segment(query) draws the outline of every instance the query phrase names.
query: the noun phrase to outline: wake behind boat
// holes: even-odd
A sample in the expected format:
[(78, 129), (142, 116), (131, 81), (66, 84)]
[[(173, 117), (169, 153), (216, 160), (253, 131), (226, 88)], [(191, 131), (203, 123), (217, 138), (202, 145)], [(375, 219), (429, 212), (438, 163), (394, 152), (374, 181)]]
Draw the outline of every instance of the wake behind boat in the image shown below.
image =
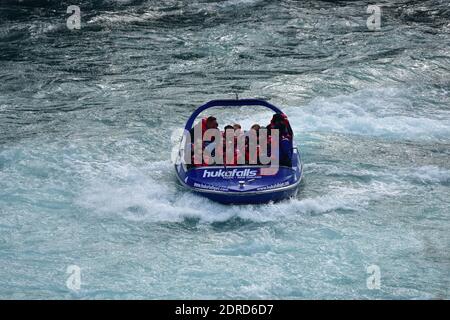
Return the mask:
[[(255, 204), (282, 200), (296, 195), (303, 171), (300, 153), (293, 143), (293, 133), (286, 115), (280, 109), (265, 101), (254, 99), (242, 99), (238, 100), (213, 100), (201, 106), (191, 115), (186, 124), (175, 165), (176, 172), (178, 179), (183, 186), (214, 201), (227, 204)], [(195, 120), (201, 112), (214, 107), (225, 107), (230, 108), (243, 106), (260, 106), (272, 110), (274, 114), (270, 124), (266, 128), (256, 125), (246, 132), (241, 131), (239, 125), (225, 127), (225, 131), (219, 131), (217, 122), (214, 117), (204, 118), (194, 126)]]

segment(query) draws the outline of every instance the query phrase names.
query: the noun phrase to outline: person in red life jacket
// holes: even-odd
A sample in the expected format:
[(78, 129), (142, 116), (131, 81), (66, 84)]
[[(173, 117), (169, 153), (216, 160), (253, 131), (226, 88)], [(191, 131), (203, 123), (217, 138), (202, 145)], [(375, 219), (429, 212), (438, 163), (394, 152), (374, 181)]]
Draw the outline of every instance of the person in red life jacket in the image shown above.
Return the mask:
[[(235, 151), (236, 146), (235, 133), (234, 127), (230, 125), (226, 125), (224, 129), (223, 136), (223, 142), (224, 140), (223, 149), (223, 154), (224, 164), (227, 165), (236, 165), (237, 161), (237, 159)], [(227, 161), (226, 156), (227, 150), (233, 150), (233, 158), (231, 161)]]
[(251, 129), (255, 130), (257, 133), (260, 129), (262, 127), (258, 124), (255, 124), (251, 126)]
[[(195, 138), (199, 138), (203, 140), (203, 136), (207, 129), (218, 129), (219, 124), (218, 123), (216, 118), (212, 116), (208, 116), (210, 117), (204, 118), (195, 125), (195, 126), (191, 128), (189, 132), (190, 134), (192, 143), (193, 143)], [(201, 126), (201, 137), (194, 137), (195, 131), (195, 129), (199, 126)]]
[(278, 143), (279, 153), (279, 161), (280, 165), (285, 166), (292, 166), (292, 158), (293, 146), (292, 142), (293, 138), (293, 132), (287, 117), (285, 114), (281, 113), (279, 114), (274, 114), (272, 118), (271, 122), (268, 127), (272, 130), (276, 128), (279, 132), (279, 139)]
[[(235, 165), (244, 165), (246, 161), (245, 156), (245, 150), (246, 138), (245, 134), (242, 130), (241, 124), (237, 124), (237, 123), (233, 125), (235, 138), (234, 141), (235, 146), (234, 144)], [(238, 142), (243, 144), (239, 146)]]
[(233, 126), (231, 125), (227, 125), (224, 127), (223, 136), (225, 137), (227, 129), (228, 130), (234, 130)]
[[(261, 127), (259, 124), (254, 124), (246, 135), (246, 150), (245, 148), (246, 153), (245, 155), (247, 164), (258, 164), (260, 150), (259, 141), (259, 131)], [(252, 144), (256, 144), (256, 150), (250, 150), (250, 140), (252, 140)]]
[(279, 150), (280, 146), (279, 144), (279, 140), (276, 140), (275, 137), (272, 136), (272, 128), (268, 126), (267, 129), (268, 133), (267, 142), (267, 154), (272, 160), (274, 156), (275, 157), (279, 156), (279, 153), (277, 156), (276, 150), (280, 151)]
[[(209, 129), (218, 129), (218, 123), (216, 118), (212, 116), (208, 116), (210, 117), (204, 118), (200, 121), (193, 127), (189, 130), (192, 145), (190, 150), (194, 150), (194, 154), (192, 156), (192, 164), (195, 166), (203, 166), (208, 164), (203, 157), (203, 151), (206, 146), (213, 141), (204, 142), (203, 139), (204, 133)], [(195, 137), (196, 130), (198, 130), (200, 125), (201, 131), (201, 137)], [(200, 160), (200, 153), (199, 146), (201, 146), (201, 151), (202, 155)], [(196, 141), (196, 143), (193, 142)]]
[(279, 131), (280, 137), (285, 138), (292, 140), (293, 136), (293, 132), (288, 119), (286, 115), (283, 113), (279, 113), (281, 114), (274, 114), (269, 125), (267, 126), (273, 129), (278, 129)]

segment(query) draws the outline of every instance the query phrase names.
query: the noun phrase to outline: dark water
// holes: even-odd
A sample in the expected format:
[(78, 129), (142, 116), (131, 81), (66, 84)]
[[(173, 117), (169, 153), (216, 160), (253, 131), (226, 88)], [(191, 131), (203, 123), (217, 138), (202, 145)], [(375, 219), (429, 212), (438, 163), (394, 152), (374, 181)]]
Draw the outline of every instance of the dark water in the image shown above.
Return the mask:
[[(236, 0), (220, 1), (80, 1), (81, 30), (69, 30), (66, 25), (68, 1), (23, 1), (0, 1), (0, 298), (449, 298), (450, 100), (450, 9), (448, 1), (382, 1), (381, 31), (369, 31), (366, 25), (368, 1), (278, 1)], [(304, 157), (305, 179), (297, 199), (260, 206), (222, 206), (186, 192), (177, 184), (170, 160), (172, 132), (182, 126), (195, 107), (211, 99), (234, 97), (234, 92), (243, 97), (261, 97), (279, 106), (288, 114)], [(236, 120), (246, 127), (255, 122), (266, 123), (267, 114), (242, 109), (234, 114), (217, 111), (221, 125)], [(66, 288), (68, 265), (81, 267), (82, 283), (78, 293)], [(368, 265), (377, 265), (382, 273), (380, 290), (369, 290), (366, 284)]]

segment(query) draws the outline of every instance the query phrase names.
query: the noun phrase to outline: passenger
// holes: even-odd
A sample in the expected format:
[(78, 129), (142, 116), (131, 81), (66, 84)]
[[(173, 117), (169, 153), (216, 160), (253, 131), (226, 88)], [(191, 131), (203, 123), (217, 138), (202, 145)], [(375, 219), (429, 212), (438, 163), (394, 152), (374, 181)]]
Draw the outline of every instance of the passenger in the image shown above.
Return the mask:
[(235, 131), (235, 136), (238, 136), (242, 134), (242, 129), (240, 124), (234, 124), (233, 127)]
[[(193, 127), (189, 131), (191, 139), (191, 150), (193, 150), (192, 161), (192, 165), (197, 166), (202, 166), (207, 165), (208, 162), (204, 160), (203, 152), (204, 148), (213, 142), (214, 142), (214, 138), (210, 141), (203, 141), (203, 137), (206, 130), (211, 129), (218, 129), (218, 123), (216, 118), (212, 116), (208, 116), (210, 117), (204, 118), (200, 121)], [(195, 131), (200, 125), (201, 131), (201, 137), (195, 137)], [(198, 139), (196, 143), (194, 143), (195, 139)], [(200, 159), (200, 151), (202, 155)], [(214, 150), (213, 155), (214, 157)]]
[[(234, 166), (238, 164), (238, 160), (241, 154), (238, 148), (237, 140), (238, 136), (243, 135), (241, 131), (241, 125), (237, 124), (232, 125), (234, 126), (228, 125), (224, 128), (225, 130), (223, 134), (224, 136), (224, 144), (223, 149), (224, 165), (230, 165)], [(233, 151), (233, 156), (231, 161), (227, 161), (226, 154), (228, 149)], [(232, 131), (231, 133), (230, 135), (230, 131)]]
[(280, 143), (280, 165), (285, 166), (291, 167), (292, 165), (292, 159), (293, 151), (292, 140), (286, 137), (282, 137)]
[[(246, 160), (245, 143), (246, 145), (246, 135), (242, 130), (242, 129), (241, 125), (236, 123), (236, 124), (232, 125), (235, 131), (235, 152), (236, 164), (245, 164)], [(244, 145), (242, 146), (243, 150), (239, 150), (240, 146), (238, 145), (238, 141), (243, 141)], [(239, 159), (240, 161), (237, 160)]]
[[(250, 130), (246, 135), (246, 150), (245, 148), (246, 153), (245, 155), (247, 164), (258, 164), (259, 162), (259, 158), (258, 156), (260, 152), (259, 141), (259, 131), (261, 127), (259, 124), (256, 124), (252, 125)], [(250, 140), (251, 138), (257, 140), (252, 143), (256, 143), (256, 150), (250, 154)]]
[(209, 129), (218, 129), (218, 125), (219, 126), (216, 118), (212, 116), (211, 116), (206, 119), (206, 129), (205, 131)]
[[(236, 148), (236, 143), (235, 130), (233, 126), (229, 125), (226, 125), (224, 129), (224, 134), (223, 132), (224, 140), (223, 150), (224, 164), (227, 165), (236, 165), (236, 155), (234, 151)], [(231, 162), (227, 161), (226, 156), (226, 152), (228, 149), (233, 150), (234, 154), (233, 159)]]
[[(225, 155), (225, 152), (227, 144), (232, 144), (232, 143), (234, 140), (234, 129), (232, 125), (226, 125), (224, 128), (223, 135), (222, 133), (223, 139), (223, 143), (224, 141), (223, 147), (224, 153)], [(230, 138), (233, 137), (233, 139)], [(228, 136), (227, 134), (228, 132)]]
[(255, 125), (252, 125), (250, 130), (254, 130), (255, 134), (256, 132), (257, 144), (259, 144), (259, 132), (261, 128), (262, 127), (258, 124), (253, 124)]
[[(228, 143), (226, 142), (231, 142), (231, 137), (234, 137), (235, 132), (233, 126), (229, 125), (226, 125), (222, 134), (224, 140), (224, 144)], [(227, 134), (228, 132), (228, 136)]]
[(288, 138), (288, 139), (292, 140), (293, 136), (293, 132), (289, 122), (286, 115), (284, 114), (274, 114), (272, 118), (271, 123), (267, 126), (273, 129), (278, 129), (280, 134), (280, 137)]
[(251, 126), (251, 129), (255, 130), (257, 133), (260, 129), (262, 127), (258, 124), (255, 124)]
[[(214, 158), (216, 157), (216, 151), (217, 153), (217, 157), (222, 157), (222, 150), (221, 150), (215, 147), (221, 142), (219, 141), (215, 141), (216, 136), (212, 136), (210, 141), (203, 141), (203, 149), (208, 150), (208, 154), (209, 154)], [(203, 136), (204, 138), (204, 134), (207, 130), (214, 129), (218, 131), (218, 123), (215, 117), (209, 116), (206, 120), (206, 128), (204, 132), (203, 131)], [(205, 159), (204, 160), (208, 165), (209, 163), (210, 162)], [(214, 159), (211, 159), (213, 162), (210, 164), (214, 164)]]
[(195, 126), (191, 128), (189, 132), (190, 134), (192, 143), (193, 143), (195, 138), (194, 139), (195, 129), (199, 126), (201, 126), (201, 135), (202, 133), (201, 139), (203, 139), (203, 136), (207, 129), (217, 129), (218, 127), (218, 123), (216, 118), (212, 116), (208, 116), (210, 117), (205, 118), (198, 122)]
[(226, 125), (224, 128), (224, 135), (225, 135), (227, 130), (233, 130), (234, 132), (234, 129), (232, 125)]
[(279, 130), (279, 139), (278, 143), (279, 153), (279, 161), (280, 165), (285, 166), (292, 166), (292, 152), (293, 147), (292, 143), (293, 133), (292, 129), (286, 115), (284, 114), (274, 114), (272, 118), (271, 122), (269, 126), (271, 130), (275, 129)]
[[(267, 156), (271, 157), (272, 153), (272, 136), (271, 127), (269, 124), (267, 127), (266, 125), (267, 135)], [(275, 142), (275, 147), (277, 147), (277, 142)]]

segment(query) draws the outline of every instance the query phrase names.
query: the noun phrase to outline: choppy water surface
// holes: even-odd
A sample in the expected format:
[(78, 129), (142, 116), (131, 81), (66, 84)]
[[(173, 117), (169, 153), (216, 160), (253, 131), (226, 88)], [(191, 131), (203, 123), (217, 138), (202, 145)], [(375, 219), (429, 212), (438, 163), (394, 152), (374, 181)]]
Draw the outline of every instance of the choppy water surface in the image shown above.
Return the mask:
[[(0, 10), (0, 298), (350, 298), (449, 298), (450, 157), (450, 9), (448, 1), (382, 1), (382, 30), (373, 33), (366, 28), (367, 2), (347, 2), (234, 0), (222, 1), (78, 1), (82, 15), (82, 30), (72, 31), (66, 27), (68, 1), (1, 1)], [(182, 125), (196, 106), (213, 98), (232, 98), (236, 91), (242, 97), (261, 97), (281, 107), (291, 119), (304, 160), (305, 178), (297, 199), (260, 206), (222, 206), (187, 192), (178, 185), (170, 161), (170, 134)], [(262, 114), (243, 109), (234, 114), (221, 115), (223, 122), (240, 121), (246, 125), (269, 120)], [(66, 288), (67, 266), (79, 265), (82, 278), (81, 288), (77, 293)], [(368, 265), (380, 266), (382, 288), (370, 291), (366, 284)]]

